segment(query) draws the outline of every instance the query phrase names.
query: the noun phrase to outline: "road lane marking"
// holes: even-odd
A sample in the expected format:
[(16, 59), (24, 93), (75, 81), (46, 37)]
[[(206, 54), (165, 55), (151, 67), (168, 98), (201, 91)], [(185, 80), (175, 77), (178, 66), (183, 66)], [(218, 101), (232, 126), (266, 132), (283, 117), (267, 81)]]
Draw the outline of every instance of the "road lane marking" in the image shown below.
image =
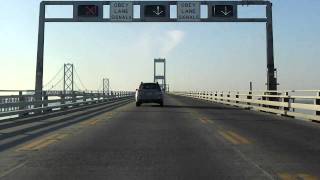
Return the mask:
[(30, 149), (31, 150), (39, 150), (48, 146), (51, 144), (55, 143), (58, 141), (54, 139), (49, 139), (51, 140), (48, 140)]
[(20, 164), (19, 164), (6, 171), (1, 174), (0, 173), (0, 178), (2, 178), (8, 175), (14, 171), (22, 167), (27, 163), (25, 162)]
[(106, 113), (107, 116), (112, 116), (114, 114), (111, 112)]
[(68, 134), (58, 134), (60, 135), (56, 137), (57, 140), (61, 140), (66, 137), (70, 135)]
[(279, 173), (278, 176), (279, 176), (281, 180), (318, 180), (320, 179), (315, 176), (309, 174), (303, 173)]
[(81, 123), (82, 126), (86, 126), (95, 125), (100, 122), (106, 120), (110, 119), (111, 117), (106, 118), (108, 119), (95, 119), (89, 120), (82, 122)]
[(90, 122), (89, 125), (94, 125), (100, 120), (94, 120)]
[(61, 140), (69, 135), (70, 134), (55, 134), (47, 136), (43, 138), (30, 143), (22, 147), (17, 149), (16, 151), (28, 151), (39, 150), (45, 147), (46, 147), (51, 144), (59, 141), (60, 140)]
[(98, 120), (96, 119), (90, 119), (92, 120), (88, 120), (81, 123), (81, 125), (86, 126), (92, 125), (96, 124)]
[(204, 124), (207, 124), (208, 122), (206, 119), (202, 118), (198, 119)]
[(234, 144), (239, 144), (239, 142), (231, 136), (225, 132), (221, 131), (219, 131), (219, 134), (225, 138), (225, 139)]
[(211, 124), (215, 123), (214, 122), (206, 117), (202, 117), (199, 119), (202, 123), (206, 124), (210, 123)]
[(229, 135), (230, 135), (236, 139), (242, 144), (250, 144), (250, 141), (236, 133), (231, 131), (227, 131)]
[(219, 134), (222, 136), (227, 140), (232, 143), (237, 145), (242, 144), (250, 144), (250, 141), (236, 133), (231, 131), (221, 131), (220, 129)]
[(47, 139), (40, 139), (40, 140), (32, 142), (31, 143), (24, 146), (16, 150), (17, 151), (27, 151), (34, 150), (34, 148), (44, 143), (47, 143), (45, 142), (49, 140)]

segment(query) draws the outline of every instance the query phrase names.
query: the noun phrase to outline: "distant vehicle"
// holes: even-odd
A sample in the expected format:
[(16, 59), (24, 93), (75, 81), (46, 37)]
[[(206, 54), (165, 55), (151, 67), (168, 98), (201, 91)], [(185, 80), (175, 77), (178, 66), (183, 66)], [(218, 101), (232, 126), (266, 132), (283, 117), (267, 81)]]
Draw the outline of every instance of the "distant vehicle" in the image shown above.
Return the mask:
[(136, 90), (135, 99), (136, 97), (136, 106), (140, 106), (143, 103), (157, 103), (161, 105), (159, 106), (163, 106), (163, 94), (160, 87), (158, 83), (145, 83), (141, 82), (139, 89)]

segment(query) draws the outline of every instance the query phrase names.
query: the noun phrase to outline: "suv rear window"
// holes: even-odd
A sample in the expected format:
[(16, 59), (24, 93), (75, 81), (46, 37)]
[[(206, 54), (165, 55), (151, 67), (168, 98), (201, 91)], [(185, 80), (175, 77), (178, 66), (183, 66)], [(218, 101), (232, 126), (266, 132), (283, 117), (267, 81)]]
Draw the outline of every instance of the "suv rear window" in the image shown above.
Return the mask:
[(156, 89), (160, 91), (160, 87), (159, 84), (153, 83), (146, 83), (142, 84), (142, 88), (140, 85), (140, 89)]

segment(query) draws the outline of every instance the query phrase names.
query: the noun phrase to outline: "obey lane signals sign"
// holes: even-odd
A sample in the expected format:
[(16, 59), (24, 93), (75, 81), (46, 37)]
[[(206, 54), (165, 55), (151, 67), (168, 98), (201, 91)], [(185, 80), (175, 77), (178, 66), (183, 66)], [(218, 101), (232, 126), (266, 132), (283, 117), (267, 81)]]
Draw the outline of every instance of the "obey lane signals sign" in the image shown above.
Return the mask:
[(200, 21), (200, 2), (192, 2), (188, 1), (182, 2), (184, 1), (178, 1), (177, 4), (177, 20), (180, 21)]
[(120, 1), (119, 2), (115, 1), (114, 2), (110, 2), (110, 19), (111, 21), (124, 22), (132, 21), (133, 17), (133, 4), (132, 2), (128, 2)]

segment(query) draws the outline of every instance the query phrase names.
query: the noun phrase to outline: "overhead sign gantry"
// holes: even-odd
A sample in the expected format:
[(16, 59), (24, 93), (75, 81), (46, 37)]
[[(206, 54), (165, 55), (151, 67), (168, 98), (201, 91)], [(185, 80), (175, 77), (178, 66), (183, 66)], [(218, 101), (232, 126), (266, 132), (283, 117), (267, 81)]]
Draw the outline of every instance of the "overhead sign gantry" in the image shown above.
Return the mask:
[[(267, 58), (267, 90), (277, 90), (277, 80), (274, 65), (273, 35), (272, 18), (272, 4), (268, 1), (261, 1), (255, 0), (257, 1), (43, 1), (40, 5), (38, 44), (35, 90), (37, 94), (41, 94), (43, 81), (43, 64), (44, 42), (44, 31), (46, 22), (262, 22), (266, 23)], [(238, 18), (238, 7), (243, 5), (251, 5), (266, 6), (266, 17), (260, 18)], [(69, 18), (48, 18), (44, 15), (46, 7), (51, 5), (69, 5), (73, 7), (73, 17)], [(109, 16), (105, 16), (105, 6), (109, 7)], [(175, 18), (171, 17), (171, 13), (173, 13), (176, 12), (177, 14)], [(202, 13), (207, 14), (207, 17), (201, 17)], [(134, 14), (140, 14), (140, 17), (134, 17)], [(171, 12), (171, 8), (176, 9), (176, 11)], [(205, 6), (208, 8), (201, 8), (201, 6)], [(140, 11), (136, 13), (135, 11)]]

